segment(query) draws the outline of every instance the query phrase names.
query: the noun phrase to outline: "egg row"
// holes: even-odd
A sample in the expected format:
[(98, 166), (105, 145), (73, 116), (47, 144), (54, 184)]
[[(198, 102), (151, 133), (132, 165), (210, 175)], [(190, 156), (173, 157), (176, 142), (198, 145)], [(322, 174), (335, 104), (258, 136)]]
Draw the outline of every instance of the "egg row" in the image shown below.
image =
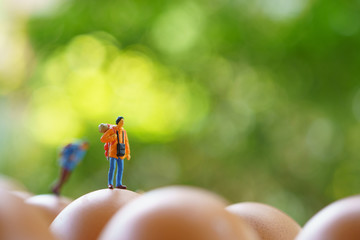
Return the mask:
[(230, 205), (220, 196), (206, 190), (194, 187), (180, 186), (172, 186), (160, 188), (141, 194), (127, 190), (113, 189), (102, 189), (84, 195), (73, 201), (67, 198), (48, 195), (29, 196), (20, 191), (5, 189), (0, 184), (0, 239), (11, 240), (23, 239), (70, 240), (74, 239), (127, 240), (203, 240), (315, 240), (360, 239), (360, 196), (355, 196), (343, 199), (333, 203), (323, 209), (310, 219), (303, 229), (290, 217), (283, 212), (271, 206), (265, 204), (252, 202), (244, 202)]

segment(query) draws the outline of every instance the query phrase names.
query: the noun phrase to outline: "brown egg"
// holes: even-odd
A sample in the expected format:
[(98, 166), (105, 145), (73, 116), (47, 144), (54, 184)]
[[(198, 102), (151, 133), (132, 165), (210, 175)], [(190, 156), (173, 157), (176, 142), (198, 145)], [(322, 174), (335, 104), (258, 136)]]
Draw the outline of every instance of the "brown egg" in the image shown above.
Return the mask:
[(53, 195), (54, 194), (45, 194), (41, 195), (37, 195), (29, 198), (25, 200), (25, 203), (30, 205), (36, 208), (40, 211), (41, 211), (44, 216), (47, 220), (48, 221), (48, 225), (50, 225), (55, 218), (71, 201), (70, 199), (65, 197)]
[(231, 205), (226, 208), (228, 211), (239, 217), (243, 219), (253, 227), (258, 233), (262, 240), (293, 240), (298, 233), (301, 229), (298, 223), (291, 218), (283, 212), (271, 206), (265, 204), (252, 202), (245, 202)]
[(258, 240), (259, 239), (255, 231), (243, 221), (239, 219), (225, 210), (226, 201), (220, 197), (207, 191), (196, 188), (188, 187), (173, 186), (158, 189), (147, 192), (121, 209), (109, 222), (102, 233), (99, 239), (104, 240), (185, 240)]
[(53, 235), (49, 231), (47, 222), (43, 217), (41, 213), (37, 211), (37, 209), (24, 203), (24, 200), (14, 195), (7, 191), (0, 189), (0, 239), (9, 240), (50, 240), (55, 239)]
[(97, 239), (102, 229), (110, 218), (125, 204), (139, 196), (139, 194), (128, 190), (111, 189), (102, 189), (84, 195), (75, 200), (66, 207), (60, 213), (54, 220), (49, 229), (54, 233), (54, 235), (60, 239), (72, 240), (73, 239), (87, 239), (85, 240)]
[(305, 225), (302, 230), (297, 237), (296, 240), (356, 240), (360, 239), (360, 195), (357, 195), (339, 200), (331, 204), (324, 208), (311, 218)]
[(15, 190), (17, 191), (10, 191), (10, 192), (18, 197), (23, 198), (21, 199), (25, 200), (33, 196), (33, 194), (29, 192), (25, 191), (21, 191)]
[(12, 178), (4, 175), (0, 175), (0, 189), (12, 191), (26, 191), (26, 187), (21, 183), (15, 179)]

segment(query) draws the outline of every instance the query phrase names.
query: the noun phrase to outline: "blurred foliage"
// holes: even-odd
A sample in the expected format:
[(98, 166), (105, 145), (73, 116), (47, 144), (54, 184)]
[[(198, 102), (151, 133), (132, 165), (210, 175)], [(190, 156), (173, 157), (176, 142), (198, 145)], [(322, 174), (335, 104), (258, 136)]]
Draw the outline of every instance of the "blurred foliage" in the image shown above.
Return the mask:
[(256, 201), (270, 204), (286, 212), (301, 224), (326, 204), (340, 198), (358, 193), (360, 189), (358, 155), (360, 128), (360, 86), (359, 82), (360, 44), (360, 1), (291, 0), (175, 1), (156, 0), (151, 2), (140, 0), (106, 1), (34, 0), (21, 4), (3, 0), (0, 12), (0, 164), (0, 172), (22, 181), (30, 191), (38, 194), (48, 192), (50, 184), (58, 177), (57, 154), (60, 147), (76, 138), (87, 138), (91, 145), (83, 162), (76, 168), (64, 190), (64, 195), (75, 198), (87, 192), (106, 187), (108, 164), (104, 156), (97, 127), (102, 122), (113, 123), (118, 115), (125, 116), (125, 128), (128, 132), (132, 153), (132, 160), (125, 163), (124, 182), (132, 189), (147, 190), (170, 184), (186, 184), (199, 186), (216, 192), (232, 202)]

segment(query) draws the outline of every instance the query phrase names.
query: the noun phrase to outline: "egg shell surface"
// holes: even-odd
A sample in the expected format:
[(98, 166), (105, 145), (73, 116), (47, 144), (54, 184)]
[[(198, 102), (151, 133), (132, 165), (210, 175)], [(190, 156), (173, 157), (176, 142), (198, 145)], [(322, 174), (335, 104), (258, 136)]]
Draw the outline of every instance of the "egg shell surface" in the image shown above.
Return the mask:
[(27, 191), (26, 187), (20, 182), (17, 180), (11, 177), (5, 175), (1, 175), (0, 173), (0, 189), (12, 191)]
[(259, 240), (255, 231), (247, 224), (225, 210), (226, 201), (217, 195), (202, 189), (182, 186), (170, 186), (149, 191), (127, 205), (123, 208), (112, 218), (104, 229), (100, 237), (101, 240), (183, 240), (243, 240)]
[(101, 189), (84, 195), (73, 201), (59, 213), (50, 226), (50, 229), (56, 237), (57, 237), (61, 240), (80, 240), (87, 239), (85, 240), (97, 239), (102, 229), (110, 218), (122, 207), (126, 204), (139, 196), (139, 194), (128, 190), (112, 189)]
[(30, 205), (36, 208), (40, 211), (41, 211), (44, 216), (47, 220), (48, 221), (48, 225), (50, 225), (55, 218), (67, 205), (71, 203), (71, 199), (62, 196), (58, 196), (51, 194), (41, 194), (43, 195), (39, 195), (33, 196), (25, 200), (25, 203)]
[(294, 220), (286, 214), (280, 210), (271, 206), (265, 204), (253, 202), (242, 202), (244, 203), (239, 203), (228, 206), (226, 209), (230, 212), (246, 221), (249, 224), (257, 231), (262, 240), (293, 240), (297, 235), (301, 229), (300, 225)]
[(296, 238), (296, 240), (360, 240), (360, 195), (357, 195), (338, 200), (332, 203), (321, 210), (316, 214), (304, 225), (303, 229)]
[(46, 220), (38, 209), (24, 203), (24, 200), (8, 191), (0, 189), (0, 239), (9, 240), (51, 240), (55, 239), (48, 229), (48, 224)]

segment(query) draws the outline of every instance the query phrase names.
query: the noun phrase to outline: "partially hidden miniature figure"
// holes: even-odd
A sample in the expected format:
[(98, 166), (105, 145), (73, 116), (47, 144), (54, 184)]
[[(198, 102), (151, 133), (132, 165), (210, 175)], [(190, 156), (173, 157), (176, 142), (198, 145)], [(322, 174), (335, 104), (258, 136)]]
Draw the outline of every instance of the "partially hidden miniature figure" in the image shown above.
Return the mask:
[(64, 146), (59, 154), (60, 157), (59, 160), (60, 167), (61, 165), (60, 177), (57, 181), (52, 188), (52, 192), (57, 195), (60, 195), (60, 192), (63, 185), (68, 179), (70, 177), (71, 173), (78, 164), (82, 161), (89, 146), (89, 143), (86, 141), (75, 141), (77, 142), (67, 144), (65, 147)]
[(122, 184), (122, 180), (124, 165), (124, 159), (130, 160), (130, 150), (128, 138), (126, 131), (123, 127), (124, 123), (124, 118), (120, 116), (116, 120), (116, 125), (104, 124), (99, 124), (99, 132), (103, 133), (102, 137), (100, 138), (101, 142), (105, 143), (104, 147), (105, 151), (105, 155), (108, 159), (110, 161), (110, 165), (108, 175), (108, 188), (113, 190), (114, 186), (114, 173), (117, 165), (116, 179), (116, 183), (115, 187), (121, 189), (126, 189), (127, 187)]

